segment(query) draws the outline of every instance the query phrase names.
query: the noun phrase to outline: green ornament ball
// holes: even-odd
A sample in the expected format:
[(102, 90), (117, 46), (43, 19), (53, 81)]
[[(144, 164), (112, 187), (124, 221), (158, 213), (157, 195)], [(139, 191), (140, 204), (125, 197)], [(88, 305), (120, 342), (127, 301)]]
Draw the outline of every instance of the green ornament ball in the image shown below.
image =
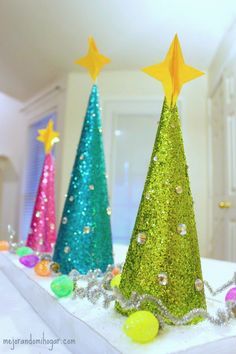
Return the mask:
[(111, 288), (118, 287), (119, 287), (121, 279), (121, 274), (117, 274), (119, 275), (115, 275), (112, 279), (110, 283)]
[(34, 251), (29, 247), (25, 246), (24, 246), (17, 248), (16, 253), (19, 257), (21, 257), (27, 255), (33, 254)]
[(123, 330), (127, 336), (128, 336), (135, 342), (142, 343), (146, 343), (151, 341), (157, 336), (159, 329), (159, 323), (157, 319), (151, 312), (147, 311), (137, 311), (129, 316), (125, 322), (124, 327), (123, 325)]
[(72, 293), (74, 286), (72, 279), (70, 278), (66, 275), (63, 275), (59, 276), (52, 281), (50, 287), (54, 294), (59, 298), (68, 296)]

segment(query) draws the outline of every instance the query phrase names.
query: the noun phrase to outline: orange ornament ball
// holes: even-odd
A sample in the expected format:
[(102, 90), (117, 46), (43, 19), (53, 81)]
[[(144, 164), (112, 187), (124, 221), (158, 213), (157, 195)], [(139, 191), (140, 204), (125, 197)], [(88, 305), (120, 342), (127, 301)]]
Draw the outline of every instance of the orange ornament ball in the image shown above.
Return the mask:
[(1, 240), (0, 243), (0, 251), (8, 251), (9, 249), (9, 245), (8, 241)]
[(120, 274), (120, 269), (118, 267), (114, 267), (112, 271), (112, 275), (114, 276)]
[(36, 264), (36, 266), (34, 268), (36, 274), (40, 276), (50, 276), (51, 274), (50, 266), (50, 262), (47, 260), (43, 260)]

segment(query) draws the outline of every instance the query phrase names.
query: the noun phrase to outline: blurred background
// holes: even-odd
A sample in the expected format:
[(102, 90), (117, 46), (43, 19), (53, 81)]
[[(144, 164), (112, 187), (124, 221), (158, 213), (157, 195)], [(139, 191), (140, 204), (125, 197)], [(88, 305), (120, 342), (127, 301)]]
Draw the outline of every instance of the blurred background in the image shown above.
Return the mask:
[(183, 87), (179, 100), (179, 105), (192, 191), (195, 203), (195, 212), (201, 252), (203, 256), (236, 261), (236, 4), (235, 0), (214, 1), (160, 0), (85, 0), (0, 0), (0, 199), (0, 239), (7, 239), (7, 225), (11, 224), (16, 229), (19, 240), (27, 237), (43, 156), (42, 144), (36, 141), (37, 130), (45, 126), (49, 119), (53, 119), (61, 135), (61, 142), (56, 147), (57, 178), (56, 183), (57, 205), (57, 221), (59, 222), (82, 125), (92, 81), (83, 69), (73, 64), (74, 60), (86, 54), (88, 36), (94, 35), (99, 51), (113, 60), (101, 74), (98, 81), (101, 97), (105, 153), (112, 213), (113, 242), (128, 244), (134, 223), (147, 171), (163, 101), (163, 91), (160, 83), (141, 72), (140, 68), (162, 61), (175, 34), (178, 33), (186, 63), (206, 72), (207, 74)]

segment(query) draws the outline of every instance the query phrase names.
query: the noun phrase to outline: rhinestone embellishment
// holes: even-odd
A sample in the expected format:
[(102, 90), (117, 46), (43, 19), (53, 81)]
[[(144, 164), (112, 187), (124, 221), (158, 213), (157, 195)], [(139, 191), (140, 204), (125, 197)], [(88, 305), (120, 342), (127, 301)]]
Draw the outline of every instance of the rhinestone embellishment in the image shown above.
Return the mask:
[(200, 279), (196, 279), (195, 284), (195, 289), (200, 292), (201, 291), (203, 290), (204, 286), (203, 281)]
[(107, 215), (111, 215), (112, 213), (112, 211), (111, 207), (107, 207), (106, 212), (107, 210)]
[(66, 218), (68, 217), (63, 217), (62, 220), (62, 224), (67, 224), (68, 219)]
[(181, 186), (177, 186), (175, 190), (177, 194), (182, 194), (183, 190)]
[(187, 226), (184, 224), (179, 224), (177, 228), (178, 233), (182, 236), (185, 236), (187, 233)]
[(68, 246), (67, 245), (64, 249), (65, 254), (66, 253), (69, 253), (70, 251), (70, 247)]
[(89, 226), (85, 226), (83, 229), (83, 233), (86, 234), (90, 233), (90, 227)]
[(168, 284), (168, 277), (166, 273), (159, 273), (157, 277), (158, 281), (160, 285), (165, 286)]
[(56, 262), (54, 262), (50, 264), (50, 270), (54, 273), (59, 273), (60, 269), (60, 267), (58, 263)]
[(147, 239), (147, 235), (145, 233), (141, 232), (139, 234), (138, 232), (137, 239), (137, 243), (141, 245), (145, 244)]

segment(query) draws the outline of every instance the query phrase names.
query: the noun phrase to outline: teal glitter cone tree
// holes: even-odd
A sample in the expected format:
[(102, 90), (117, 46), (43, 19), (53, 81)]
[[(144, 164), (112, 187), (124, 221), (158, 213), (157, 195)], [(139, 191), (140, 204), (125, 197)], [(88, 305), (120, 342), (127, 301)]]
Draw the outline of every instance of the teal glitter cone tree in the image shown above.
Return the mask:
[[(85, 118), (75, 160), (65, 204), (53, 257), (54, 261), (60, 264), (60, 272), (67, 274), (73, 269), (77, 269), (80, 273), (85, 274), (90, 270), (100, 269), (104, 272), (109, 264), (113, 264), (111, 227), (110, 222), (111, 209), (109, 205), (106, 176), (100, 109), (98, 87), (94, 84), (91, 91)], [(91, 37), (88, 55), (78, 61), (81, 64), (93, 65), (91, 69), (95, 79), (97, 77), (103, 56), (97, 50), (94, 40)]]
[(80, 141), (77, 152), (66, 199), (60, 227), (54, 253), (53, 260), (60, 264), (60, 272), (68, 274), (72, 269), (76, 269), (84, 275), (91, 269), (100, 269), (105, 272), (108, 264), (113, 264), (112, 249), (110, 218), (111, 211), (108, 198), (105, 168), (102, 134), (101, 119), (97, 86), (93, 85), (84, 122)]
[[(159, 312), (166, 322), (173, 323), (173, 318), (180, 319), (193, 310), (199, 308), (205, 309), (206, 305), (199, 252), (193, 205), (188, 175), (180, 122), (176, 101), (182, 85), (187, 82), (201, 75), (201, 72), (185, 64), (178, 39), (176, 36), (163, 62), (144, 69), (145, 72), (162, 81), (165, 91), (165, 99), (145, 185), (134, 228), (122, 274), (119, 290), (126, 299), (130, 299), (133, 292), (143, 295), (147, 294), (160, 300), (165, 307), (164, 311), (148, 300), (142, 303), (142, 309), (151, 311), (155, 314)], [(123, 314), (128, 314), (133, 311), (126, 308), (117, 302), (116, 309)], [(201, 318), (194, 318), (193, 322), (198, 322)]]

